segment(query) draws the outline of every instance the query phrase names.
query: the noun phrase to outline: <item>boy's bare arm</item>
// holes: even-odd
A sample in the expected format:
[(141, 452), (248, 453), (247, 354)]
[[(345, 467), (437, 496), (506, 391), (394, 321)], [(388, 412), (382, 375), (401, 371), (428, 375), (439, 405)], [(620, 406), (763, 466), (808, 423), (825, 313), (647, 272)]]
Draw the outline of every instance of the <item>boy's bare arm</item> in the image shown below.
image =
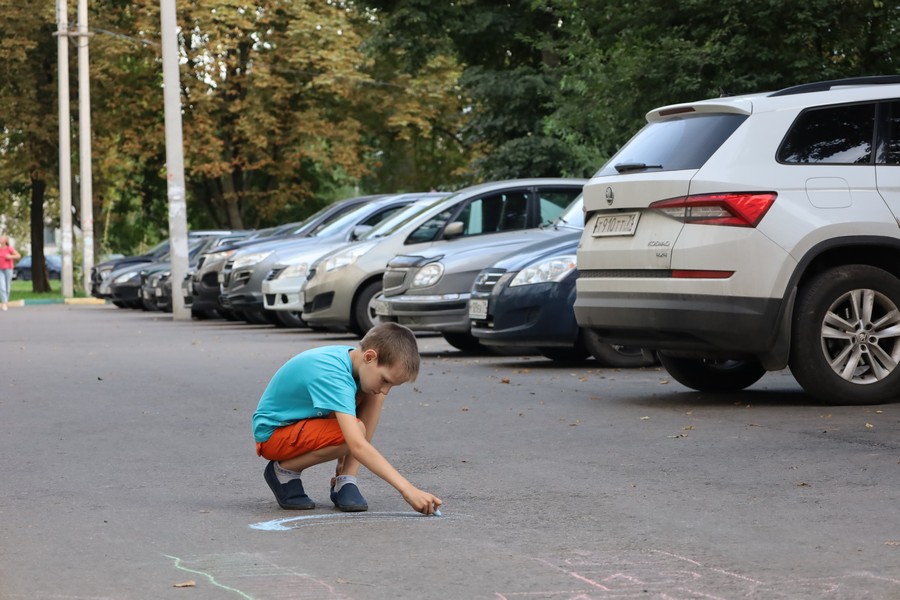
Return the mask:
[(381, 416), (386, 395), (382, 394), (366, 394), (361, 392), (358, 394), (357, 413), (357, 417), (362, 420), (366, 428), (366, 439), (371, 442), (377, 428)]
[(415, 487), (394, 468), (369, 441), (363, 434), (357, 422), (357, 416), (338, 412), (335, 414), (351, 455), (372, 472), (393, 486), (416, 511), (425, 514), (431, 514), (443, 503), (440, 499)]

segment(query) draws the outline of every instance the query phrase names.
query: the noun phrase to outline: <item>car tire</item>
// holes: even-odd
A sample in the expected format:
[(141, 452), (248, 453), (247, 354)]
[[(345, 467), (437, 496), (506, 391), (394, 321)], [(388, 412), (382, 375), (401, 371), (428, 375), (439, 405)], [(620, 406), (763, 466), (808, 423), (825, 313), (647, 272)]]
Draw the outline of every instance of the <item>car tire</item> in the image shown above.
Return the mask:
[(900, 279), (885, 270), (866, 265), (844, 265), (819, 274), (799, 290), (793, 321), (791, 352), (789, 364), (793, 376), (809, 394), (822, 401), (832, 404), (865, 405), (896, 400), (900, 393), (900, 315)]
[(612, 368), (637, 368), (651, 366), (657, 362), (654, 354), (635, 347), (611, 344), (599, 339), (596, 333), (587, 329), (581, 329), (579, 333), (579, 342), (601, 365)]
[(217, 318), (218, 314), (214, 310), (202, 309), (195, 309), (191, 308), (191, 315), (192, 319), (197, 320), (204, 320)]
[(271, 322), (263, 310), (251, 309), (245, 309), (241, 311), (246, 322), (250, 324), (259, 325), (271, 325)]
[(381, 321), (375, 313), (374, 304), (374, 299), (382, 290), (382, 282), (380, 279), (371, 282), (364, 286), (358, 294), (353, 304), (352, 311), (352, 320), (349, 328), (351, 332), (362, 338), (372, 327)]
[(442, 336), (448, 344), (457, 349), (467, 353), (475, 353), (480, 354), (486, 352), (486, 347), (474, 336), (466, 332), (442, 332)]
[(293, 311), (276, 310), (278, 311), (271, 311), (284, 327), (291, 328), (303, 328), (308, 326), (302, 318), (300, 312)]
[(661, 365), (668, 371), (669, 375), (684, 386), (703, 392), (732, 392), (742, 390), (757, 382), (767, 372), (760, 363), (754, 359), (742, 360), (719, 360), (671, 356), (662, 352), (658, 354)]
[(579, 344), (571, 347), (538, 347), (537, 350), (540, 355), (555, 362), (564, 363), (578, 363), (583, 362), (591, 356), (590, 352), (585, 348)]

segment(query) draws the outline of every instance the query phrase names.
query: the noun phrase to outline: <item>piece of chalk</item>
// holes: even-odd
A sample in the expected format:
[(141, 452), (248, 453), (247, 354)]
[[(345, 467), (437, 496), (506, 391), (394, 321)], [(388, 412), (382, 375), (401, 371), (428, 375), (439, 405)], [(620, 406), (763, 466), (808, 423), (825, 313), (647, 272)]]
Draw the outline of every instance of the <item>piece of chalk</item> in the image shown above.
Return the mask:
[(442, 515), (439, 509), (434, 509), (433, 513), (433, 516), (441, 517)]

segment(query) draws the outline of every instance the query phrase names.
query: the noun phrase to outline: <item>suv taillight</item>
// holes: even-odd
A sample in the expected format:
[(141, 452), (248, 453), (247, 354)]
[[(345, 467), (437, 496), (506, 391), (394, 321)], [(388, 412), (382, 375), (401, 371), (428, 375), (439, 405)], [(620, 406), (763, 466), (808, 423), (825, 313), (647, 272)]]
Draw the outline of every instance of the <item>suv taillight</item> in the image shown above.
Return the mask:
[(733, 193), (701, 194), (658, 201), (650, 204), (650, 208), (659, 210), (669, 216), (685, 223), (745, 227), (755, 227), (760, 221), (774, 202), (777, 196), (776, 192), (737, 192)]

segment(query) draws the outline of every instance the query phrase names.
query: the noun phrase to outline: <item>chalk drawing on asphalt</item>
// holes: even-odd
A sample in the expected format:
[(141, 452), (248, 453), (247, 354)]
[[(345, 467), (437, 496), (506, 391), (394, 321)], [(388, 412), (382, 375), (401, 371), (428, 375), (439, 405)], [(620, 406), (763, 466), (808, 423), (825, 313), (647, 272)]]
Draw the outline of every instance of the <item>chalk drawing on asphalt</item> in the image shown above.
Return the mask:
[[(578, 552), (562, 558), (534, 558), (535, 561), (560, 574), (559, 585), (555, 588), (544, 584), (539, 588), (524, 581), (522, 590), (495, 592), (496, 600), (527, 600), (533, 598), (553, 600), (623, 600), (627, 599), (656, 600), (729, 600), (735, 598), (759, 598), (793, 600), (855, 600), (859, 598), (900, 598), (900, 579), (862, 571), (856, 571), (817, 578), (771, 578), (753, 577), (731, 570), (711, 566), (681, 555), (659, 550), (636, 550), (627, 552)], [(540, 580), (546, 581), (546, 571)]]
[(445, 515), (440, 517), (428, 516), (413, 512), (366, 512), (352, 513), (337, 513), (315, 514), (284, 518), (250, 524), (249, 528), (264, 531), (286, 531), (304, 527), (324, 525), (334, 523), (388, 521), (415, 521), (436, 523), (445, 521), (454, 517), (465, 516), (456, 514), (452, 517)]
[(351, 600), (348, 596), (337, 589), (335, 585), (290, 567), (283, 567), (272, 561), (269, 555), (258, 553), (230, 553), (195, 556), (183, 558), (164, 554), (179, 571), (197, 576), (197, 588), (212, 586), (222, 591), (221, 597), (239, 600), (261, 600), (275, 598), (282, 600)]

